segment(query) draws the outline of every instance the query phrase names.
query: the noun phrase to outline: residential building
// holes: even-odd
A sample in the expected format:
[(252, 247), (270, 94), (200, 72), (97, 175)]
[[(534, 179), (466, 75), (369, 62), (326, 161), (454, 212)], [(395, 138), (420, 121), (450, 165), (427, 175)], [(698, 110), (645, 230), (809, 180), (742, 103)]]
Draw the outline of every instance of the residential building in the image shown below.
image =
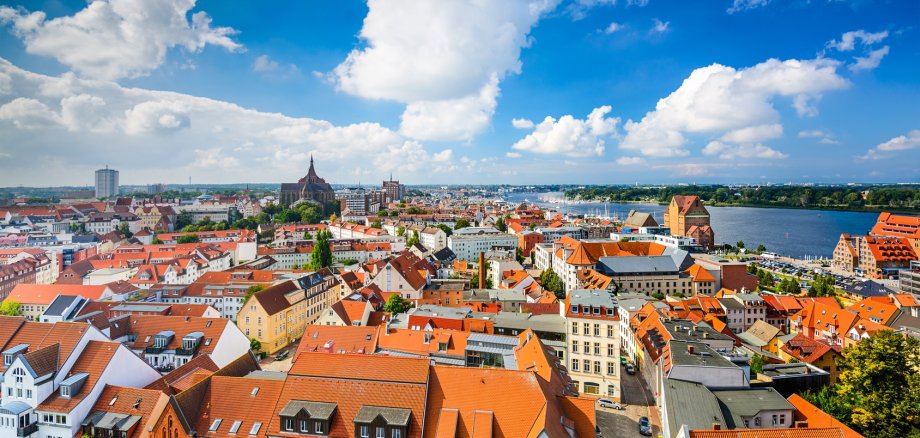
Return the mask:
[(842, 357), (841, 353), (842, 348), (838, 346), (832, 346), (825, 343), (810, 338), (801, 333), (799, 333), (785, 340), (780, 350), (780, 358), (787, 362), (794, 360), (811, 364), (829, 373), (829, 384), (836, 384), (839, 374), (838, 362)]
[(897, 276), (899, 270), (908, 269), (911, 261), (919, 259), (907, 237), (867, 236), (855, 236), (848, 234), (842, 234), (834, 251), (833, 266), (846, 272), (859, 274), (868, 278), (883, 279)]
[(431, 283), (432, 276), (435, 272), (433, 267), (424, 259), (420, 258), (410, 251), (405, 251), (397, 256), (385, 261), (383, 266), (376, 272), (372, 272), (373, 278), (367, 283), (376, 285), (383, 292), (399, 292), (405, 299), (416, 300), (421, 299), (423, 289)]
[(517, 248), (518, 240), (516, 236), (507, 233), (503, 233), (492, 227), (468, 227), (454, 231), (452, 235), (447, 238), (447, 245), (456, 255), (459, 260), (473, 261), (477, 260), (479, 253), (488, 251), (494, 247), (510, 248), (513, 249)]
[(712, 250), (715, 245), (714, 233), (710, 225), (710, 214), (698, 196), (691, 195), (687, 196), (675, 195), (664, 211), (664, 226), (670, 228), (672, 235), (689, 237), (694, 238), (699, 245), (707, 250)]
[(341, 285), (328, 270), (323, 270), (292, 280), (288, 280), (274, 285), (256, 293), (246, 302), (238, 313), (236, 323), (248, 338), (257, 340), (261, 343), (262, 351), (271, 354), (287, 346), (296, 339), (300, 338), (307, 324), (314, 324), (326, 309), (338, 300)]
[(405, 186), (400, 184), (400, 182), (392, 179), (392, 174), (389, 181), (382, 181), (382, 191), (386, 193), (386, 202), (396, 202), (401, 201), (405, 194)]
[(5, 299), (19, 303), (21, 307), (20, 309), (24, 317), (31, 321), (37, 321), (59, 295), (79, 296), (91, 300), (123, 300), (125, 296), (115, 295), (107, 285), (92, 286), (53, 284), (44, 285), (34, 284), (18, 284)]
[(119, 171), (107, 167), (104, 169), (99, 169), (95, 171), (95, 196), (97, 199), (108, 198), (112, 198), (118, 195), (119, 191)]
[(897, 215), (886, 212), (880, 213), (876, 223), (869, 233), (874, 236), (901, 237), (906, 238), (914, 250), (915, 254), (920, 254), (920, 216)]
[(161, 369), (173, 369), (185, 364), (200, 355), (208, 355), (217, 366), (224, 366), (250, 350), (250, 341), (237, 326), (225, 319), (184, 316), (172, 316), (132, 314), (110, 321), (112, 339), (123, 343), (152, 366)]
[(617, 303), (606, 291), (588, 290), (572, 290), (567, 296), (561, 312), (565, 316), (568, 333), (567, 367), (576, 388), (585, 394), (604, 396), (619, 400), (621, 396), (620, 389), (620, 339), (617, 310)]

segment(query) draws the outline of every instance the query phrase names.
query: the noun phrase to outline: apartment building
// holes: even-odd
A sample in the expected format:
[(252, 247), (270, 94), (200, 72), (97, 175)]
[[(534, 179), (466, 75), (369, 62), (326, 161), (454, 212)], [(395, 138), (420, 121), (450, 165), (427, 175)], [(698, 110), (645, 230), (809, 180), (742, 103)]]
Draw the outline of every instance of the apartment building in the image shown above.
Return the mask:
[(565, 318), (568, 331), (568, 347), (567, 351), (568, 369), (574, 385), (581, 393), (609, 397), (615, 400), (620, 400), (620, 339), (617, 309), (617, 302), (605, 291), (578, 289), (570, 292), (566, 298), (564, 306), (560, 309)]

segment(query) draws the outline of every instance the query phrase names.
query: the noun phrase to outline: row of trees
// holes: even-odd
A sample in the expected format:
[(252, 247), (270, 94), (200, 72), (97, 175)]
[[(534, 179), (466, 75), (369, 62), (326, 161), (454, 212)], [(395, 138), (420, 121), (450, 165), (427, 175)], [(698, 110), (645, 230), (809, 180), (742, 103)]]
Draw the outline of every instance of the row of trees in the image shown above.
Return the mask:
[[(838, 187), (812, 187), (790, 186), (732, 188), (727, 186), (700, 186), (633, 187), (625, 186), (602, 186), (579, 188), (565, 191), (566, 197), (571, 199), (594, 200), (605, 200), (611, 202), (633, 202), (637, 201), (667, 203), (675, 195), (698, 195), (705, 202), (726, 205), (741, 205), (807, 208), (839, 208), (860, 209), (865, 207), (874, 208), (894, 208), (904, 210), (920, 210), (920, 186), (886, 187), (862, 186)], [(868, 192), (864, 200), (862, 192)]]

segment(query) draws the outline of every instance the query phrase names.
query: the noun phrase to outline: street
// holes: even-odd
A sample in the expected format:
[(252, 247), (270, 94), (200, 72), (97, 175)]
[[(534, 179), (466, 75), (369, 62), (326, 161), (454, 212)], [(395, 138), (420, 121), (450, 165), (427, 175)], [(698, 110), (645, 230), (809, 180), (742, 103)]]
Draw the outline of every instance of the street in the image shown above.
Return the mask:
[(653, 436), (658, 436), (660, 422), (657, 417), (657, 408), (651, 407), (654, 415), (650, 415), (649, 406), (653, 404), (651, 394), (644, 382), (638, 375), (630, 375), (625, 372), (625, 366), (621, 379), (621, 394), (622, 402), (626, 405), (624, 410), (620, 411), (606, 408), (597, 407), (597, 423), (603, 437), (607, 438), (622, 437), (640, 437), (638, 422), (640, 417), (645, 416), (649, 417), (652, 424)]

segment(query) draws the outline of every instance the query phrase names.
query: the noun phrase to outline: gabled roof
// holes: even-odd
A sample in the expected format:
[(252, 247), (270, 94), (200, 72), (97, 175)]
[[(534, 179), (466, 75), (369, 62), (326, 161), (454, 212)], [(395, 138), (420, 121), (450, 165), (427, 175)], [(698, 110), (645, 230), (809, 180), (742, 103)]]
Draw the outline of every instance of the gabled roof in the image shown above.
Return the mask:
[(868, 298), (855, 303), (846, 309), (858, 314), (862, 318), (883, 324), (887, 324), (895, 318), (901, 312), (895, 305)]
[(183, 337), (192, 333), (198, 332), (202, 334), (201, 344), (197, 347), (196, 355), (212, 353), (216, 347), (220, 338), (230, 321), (223, 318), (204, 318), (200, 317), (131, 315), (128, 331), (136, 336), (135, 341), (124, 345), (135, 350), (140, 350), (152, 345), (157, 334), (167, 331), (171, 331), (175, 334), (165, 348), (172, 349), (181, 347)]
[(60, 345), (56, 343), (42, 348), (31, 351), (23, 354), (23, 358), (33, 372), (33, 377), (39, 377), (58, 372), (58, 365), (60, 349)]
[(219, 368), (208, 355), (199, 355), (172, 371), (144, 387), (148, 389), (160, 391), (169, 394), (182, 392), (218, 370)]
[[(28, 345), (31, 352), (55, 344), (59, 345), (57, 369), (61, 369), (65, 361), (73, 354), (76, 347), (87, 331), (92, 328), (87, 324), (70, 322), (46, 323), (27, 321), (21, 324), (14, 334), (0, 350), (4, 351), (14, 346), (22, 344)], [(5, 370), (4, 366), (0, 362), (0, 369)]]
[[(357, 326), (343, 326), (307, 325), (301, 338), (297, 353), (308, 351), (314, 352), (318, 351), (371, 354), (375, 352), (377, 347), (378, 333), (377, 327)], [(293, 361), (298, 360), (299, 354), (295, 354)]]
[[(249, 436), (253, 435), (264, 436), (284, 384), (284, 380), (246, 377), (233, 377), (215, 376), (210, 379), (195, 428), (202, 436)], [(261, 423), (256, 434), (251, 433), (256, 423)], [(213, 427), (219, 418), (220, 420), (216, 428)], [(234, 427), (238, 430), (231, 432)]]
[(288, 374), (310, 377), (371, 380), (393, 382), (425, 384), (428, 380), (429, 362), (427, 358), (396, 357), (376, 355), (349, 355), (315, 352), (304, 352), (299, 354)]
[(81, 296), (88, 299), (95, 300), (99, 300), (103, 299), (103, 294), (107, 291), (107, 286), (103, 285), (98, 286), (82, 285), (52, 284), (27, 284), (23, 283), (15, 286), (5, 300), (10, 300), (25, 304), (50, 305), (55, 298), (59, 295), (68, 295)]
[(69, 398), (62, 397), (59, 392), (54, 392), (35, 409), (45, 411), (67, 413), (83, 401), (90, 394), (103, 373), (108, 367), (117, 350), (122, 345), (116, 342), (89, 341), (85, 346), (69, 371), (69, 376), (74, 376), (83, 373), (87, 374), (86, 380), (79, 391), (71, 394)]
[(844, 438), (863, 438), (863, 436), (822, 410), (812, 404), (797, 394), (793, 394), (787, 399), (796, 409), (794, 416), (796, 421), (807, 421), (810, 428), (838, 428), (842, 431)]
[(788, 354), (800, 361), (812, 363), (818, 360), (830, 351), (837, 351), (829, 345), (806, 337), (800, 333), (795, 336), (784, 343), (781, 349)]
[[(145, 389), (106, 385), (84, 422), (84, 426), (91, 423), (95, 426), (109, 428), (99, 422), (120, 419), (123, 427), (127, 424), (136, 425), (130, 438), (139, 438), (147, 436), (148, 432), (145, 427), (149, 421), (154, 421), (158, 419), (158, 415), (166, 405), (168, 401), (167, 396), (161, 392)], [(108, 413), (122, 415), (104, 415)]]
[(269, 316), (276, 314), (288, 308), (293, 304), (286, 298), (286, 295), (299, 289), (297, 282), (291, 280), (276, 284), (254, 294), (252, 299), (255, 299)]

